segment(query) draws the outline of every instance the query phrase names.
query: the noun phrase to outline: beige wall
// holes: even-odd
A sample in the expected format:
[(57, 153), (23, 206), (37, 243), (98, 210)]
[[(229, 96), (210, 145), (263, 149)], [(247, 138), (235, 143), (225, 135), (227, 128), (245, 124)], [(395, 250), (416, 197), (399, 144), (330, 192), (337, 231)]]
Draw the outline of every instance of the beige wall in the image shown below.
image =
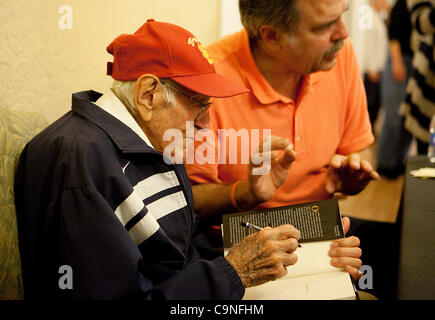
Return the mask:
[[(196, 35), (206, 45), (218, 38), (219, 34), (220, 4), (219, 0), (47, 0), (31, 1), (27, 0), (0, 0), (0, 105), (18, 110), (37, 111), (42, 114), (51, 122), (55, 120), (69, 110), (72, 92), (91, 89), (101, 92), (111, 84), (111, 78), (106, 75), (106, 61), (112, 61), (112, 57), (105, 50), (106, 46), (117, 36), (122, 33), (132, 33), (137, 29), (149, 18), (174, 23), (184, 27)], [(72, 29), (60, 29), (59, 20), (66, 14), (57, 12), (62, 5), (69, 5), (72, 10)]]

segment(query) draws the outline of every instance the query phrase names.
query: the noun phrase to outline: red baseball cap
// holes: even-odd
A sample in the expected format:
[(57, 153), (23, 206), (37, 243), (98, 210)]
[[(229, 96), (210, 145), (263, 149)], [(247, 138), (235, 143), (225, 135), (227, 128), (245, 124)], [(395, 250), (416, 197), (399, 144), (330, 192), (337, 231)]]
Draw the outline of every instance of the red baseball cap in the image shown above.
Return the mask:
[(213, 61), (203, 46), (195, 36), (188, 31), (178, 26), (169, 23), (159, 22), (150, 19), (133, 34), (123, 34), (114, 39), (106, 51), (114, 56), (113, 63), (108, 61), (107, 74), (120, 81), (134, 81), (144, 74), (149, 73), (161, 78), (170, 78), (185, 87), (195, 92), (212, 97), (229, 97), (249, 92), (249, 90), (216, 72)]

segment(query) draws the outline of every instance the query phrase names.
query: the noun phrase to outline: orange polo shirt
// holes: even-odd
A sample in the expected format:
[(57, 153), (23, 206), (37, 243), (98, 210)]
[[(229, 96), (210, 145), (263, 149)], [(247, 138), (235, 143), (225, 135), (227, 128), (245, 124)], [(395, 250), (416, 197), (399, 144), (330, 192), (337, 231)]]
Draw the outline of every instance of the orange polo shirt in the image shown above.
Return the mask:
[[(258, 207), (273, 207), (330, 198), (330, 196), (324, 189), (323, 184), (330, 159), (335, 153), (346, 154), (360, 151), (370, 145), (374, 140), (367, 110), (366, 96), (351, 40), (347, 40), (337, 59), (337, 63), (331, 71), (314, 73), (304, 77), (297, 103), (281, 95), (272, 88), (257, 68), (250, 51), (249, 38), (245, 29), (217, 41), (206, 49), (215, 62), (216, 70), (249, 88), (251, 93), (223, 99), (213, 99), (213, 105), (210, 110), (210, 126), (216, 136), (216, 140), (209, 139), (203, 144), (215, 148), (214, 163), (185, 165), (192, 183), (221, 183), (228, 184), (248, 177), (248, 165), (245, 161), (262, 140), (263, 129), (270, 129), (271, 134), (287, 138), (293, 143), (297, 156), (290, 169), (286, 181), (277, 191), (272, 199)], [(250, 141), (240, 138), (237, 148), (222, 147), (223, 135), (219, 138), (219, 130), (232, 128), (239, 132), (241, 136), (249, 134)], [(234, 152), (238, 152), (236, 164), (230, 163)]]

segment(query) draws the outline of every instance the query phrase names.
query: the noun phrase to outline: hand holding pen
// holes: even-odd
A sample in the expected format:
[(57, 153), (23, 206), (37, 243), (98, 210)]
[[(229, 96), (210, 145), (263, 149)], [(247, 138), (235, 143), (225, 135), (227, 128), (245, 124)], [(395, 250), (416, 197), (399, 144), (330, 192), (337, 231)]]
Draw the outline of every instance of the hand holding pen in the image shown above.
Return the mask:
[[(283, 277), (287, 274), (287, 267), (297, 262), (297, 256), (295, 252), (298, 247), (298, 241), (300, 238), (300, 232), (291, 225), (287, 224), (272, 228), (265, 228), (262, 230), (257, 230), (252, 225), (249, 227), (258, 231), (247, 236), (240, 242), (229, 249), (228, 254), (224, 257), (233, 267), (238, 274), (244, 286), (249, 287), (254, 286)], [(259, 229), (263, 228), (255, 226)]]
[[(264, 230), (264, 228), (257, 226), (248, 222), (241, 222), (241, 225), (247, 228), (250, 228), (254, 230), (259, 231)], [(302, 247), (301, 246), (298, 242), (298, 247)]]

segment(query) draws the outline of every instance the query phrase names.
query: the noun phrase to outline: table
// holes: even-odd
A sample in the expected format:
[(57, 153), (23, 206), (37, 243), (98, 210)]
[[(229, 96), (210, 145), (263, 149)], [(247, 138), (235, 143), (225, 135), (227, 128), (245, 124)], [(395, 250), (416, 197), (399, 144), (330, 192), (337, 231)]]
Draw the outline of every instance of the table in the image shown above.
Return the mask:
[(402, 201), (402, 210), (400, 219), (401, 229), (397, 295), (398, 299), (435, 299), (435, 179), (427, 179), (415, 178), (410, 175), (410, 171), (425, 167), (435, 167), (435, 163), (430, 163), (425, 155), (409, 158), (407, 164), (404, 191)]

